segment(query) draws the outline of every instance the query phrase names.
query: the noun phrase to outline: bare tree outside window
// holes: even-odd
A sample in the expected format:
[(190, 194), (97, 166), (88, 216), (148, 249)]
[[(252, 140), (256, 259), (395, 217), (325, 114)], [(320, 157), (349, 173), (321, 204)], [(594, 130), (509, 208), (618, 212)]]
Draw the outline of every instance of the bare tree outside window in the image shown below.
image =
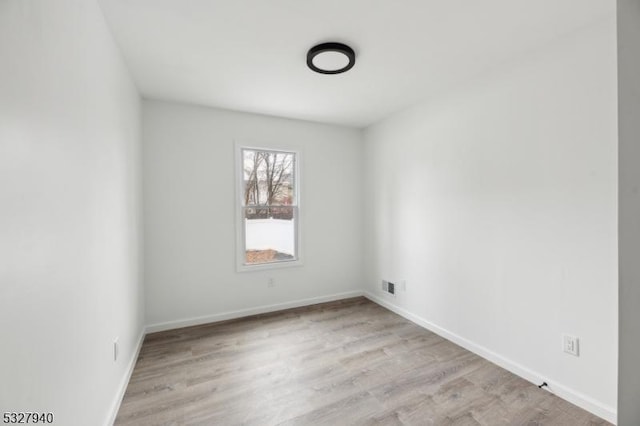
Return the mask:
[(250, 149), (242, 149), (243, 193), (243, 219), (245, 223), (245, 264), (256, 264), (292, 260), (296, 259), (296, 228), (295, 217), (297, 213), (297, 202), (295, 195), (295, 186), (296, 154), (291, 152)]

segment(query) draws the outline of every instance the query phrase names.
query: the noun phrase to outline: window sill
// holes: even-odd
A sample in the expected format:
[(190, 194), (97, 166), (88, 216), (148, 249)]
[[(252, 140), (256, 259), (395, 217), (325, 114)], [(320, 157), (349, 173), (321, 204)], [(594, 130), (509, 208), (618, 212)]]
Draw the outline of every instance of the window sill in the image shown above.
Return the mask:
[(278, 269), (296, 267), (303, 266), (303, 264), (300, 258), (295, 260), (291, 260), (274, 262), (270, 262), (250, 265), (248, 264), (237, 264), (237, 272), (245, 272), (258, 271)]

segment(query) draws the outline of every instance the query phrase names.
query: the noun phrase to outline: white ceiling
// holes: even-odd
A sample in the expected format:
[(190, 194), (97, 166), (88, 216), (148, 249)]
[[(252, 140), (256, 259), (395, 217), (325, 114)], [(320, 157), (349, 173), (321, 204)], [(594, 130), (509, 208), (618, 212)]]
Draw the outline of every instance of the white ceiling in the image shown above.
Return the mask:
[[(530, 49), (598, 20), (614, 16), (616, 0), (100, 0), (104, 12), (143, 96), (243, 111), (361, 127), (368, 125), (390, 114), (443, 91)], [(312, 72), (306, 66), (306, 51), (314, 45), (326, 41), (345, 42), (353, 47), (357, 55), (355, 68), (343, 75), (323, 75)]]

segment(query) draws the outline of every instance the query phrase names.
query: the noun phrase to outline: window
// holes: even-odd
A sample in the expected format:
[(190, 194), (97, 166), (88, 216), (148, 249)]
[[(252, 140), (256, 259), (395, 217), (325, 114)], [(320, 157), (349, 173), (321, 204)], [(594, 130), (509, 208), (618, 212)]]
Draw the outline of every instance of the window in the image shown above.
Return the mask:
[(239, 182), (237, 194), (239, 200), (238, 253), (238, 269), (243, 270), (256, 269), (257, 266), (281, 266), (295, 264), (299, 259), (299, 250), (298, 219), (299, 215), (298, 196), (298, 156), (296, 152), (257, 148), (239, 147)]

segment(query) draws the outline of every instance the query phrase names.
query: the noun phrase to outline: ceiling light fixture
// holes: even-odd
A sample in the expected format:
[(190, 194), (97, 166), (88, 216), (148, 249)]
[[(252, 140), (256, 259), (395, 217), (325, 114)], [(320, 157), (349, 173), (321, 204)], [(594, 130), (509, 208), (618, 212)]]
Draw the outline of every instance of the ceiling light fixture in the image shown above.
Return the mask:
[(307, 52), (307, 64), (310, 69), (321, 74), (337, 74), (345, 72), (352, 68), (355, 63), (355, 53), (353, 49), (345, 44), (333, 42), (319, 44), (313, 47)]

